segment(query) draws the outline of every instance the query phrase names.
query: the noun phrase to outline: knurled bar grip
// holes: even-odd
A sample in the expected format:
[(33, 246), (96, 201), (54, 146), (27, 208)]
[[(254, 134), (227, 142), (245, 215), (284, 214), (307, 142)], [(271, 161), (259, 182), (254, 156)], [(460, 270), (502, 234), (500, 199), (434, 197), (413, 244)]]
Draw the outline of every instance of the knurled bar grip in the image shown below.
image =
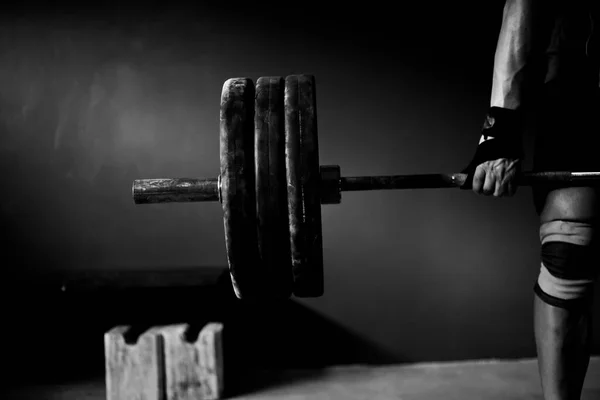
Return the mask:
[[(182, 202), (203, 202), (220, 201), (220, 187), (219, 178), (204, 179), (184, 178), (167, 178), (165, 179), (140, 179), (134, 181), (132, 191), (135, 204), (148, 204)], [(347, 177), (340, 178), (339, 191), (358, 191), (408, 189), (462, 187), (468, 175), (460, 173), (453, 174), (428, 174), (381, 176)], [(542, 184), (569, 183), (575, 185), (597, 185), (600, 181), (600, 172), (581, 172), (545, 171), (543, 172), (525, 172), (520, 174), (517, 181), (519, 186), (526, 186)]]
[[(384, 176), (346, 177), (340, 179), (340, 191), (357, 191), (380, 190), (409, 189), (432, 188), (441, 188), (462, 187), (466, 180), (468, 174), (460, 173), (454, 173), (452, 174), (428, 174)], [(568, 183), (576, 185), (597, 185), (600, 181), (600, 172), (578, 172), (556, 171), (546, 171), (542, 172), (525, 172), (518, 175), (516, 183), (520, 186), (525, 186), (564, 183)]]

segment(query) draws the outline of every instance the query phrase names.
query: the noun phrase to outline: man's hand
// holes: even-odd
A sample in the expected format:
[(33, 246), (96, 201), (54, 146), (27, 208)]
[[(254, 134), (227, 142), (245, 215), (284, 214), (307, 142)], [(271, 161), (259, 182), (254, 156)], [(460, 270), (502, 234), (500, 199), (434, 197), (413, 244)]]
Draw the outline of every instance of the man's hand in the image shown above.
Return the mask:
[(518, 185), (516, 179), (521, 169), (521, 162), (524, 157), (522, 142), (523, 121), (521, 111), (491, 107), (486, 115), (482, 129), (482, 133), (475, 153), (470, 163), (462, 172), (467, 174), (466, 182), (460, 187), (466, 190), (471, 189), (476, 193), (489, 196), (502, 197), (512, 196), (516, 193)]
[(486, 161), (478, 165), (475, 170), (472, 183), (472, 190), (476, 193), (488, 196), (501, 197), (511, 197), (516, 193), (518, 186), (516, 183), (516, 178), (521, 169), (521, 163), (519, 159), (513, 159), (502, 158), (491, 161)]

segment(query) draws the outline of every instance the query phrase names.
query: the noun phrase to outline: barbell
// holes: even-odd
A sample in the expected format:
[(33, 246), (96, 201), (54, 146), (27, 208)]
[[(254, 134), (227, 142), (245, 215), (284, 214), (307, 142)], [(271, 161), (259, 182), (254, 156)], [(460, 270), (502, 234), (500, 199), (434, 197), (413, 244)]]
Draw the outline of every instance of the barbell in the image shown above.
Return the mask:
[[(260, 77), (255, 83), (246, 77), (229, 79), (223, 84), (220, 107), (220, 175), (211, 179), (192, 178), (138, 179), (133, 182), (132, 193), (135, 204), (219, 201), (222, 205), (228, 266), (236, 298), (261, 298), (320, 297), (324, 292), (321, 204), (340, 204), (342, 191), (354, 191), (462, 187), (467, 175), (462, 173), (380, 176), (342, 177), (340, 167), (336, 165), (319, 165), (319, 154), (315, 78), (311, 75), (291, 75), (286, 77)], [(591, 185), (599, 181), (600, 172), (531, 172), (522, 172), (517, 179), (517, 185), (562, 183)]]

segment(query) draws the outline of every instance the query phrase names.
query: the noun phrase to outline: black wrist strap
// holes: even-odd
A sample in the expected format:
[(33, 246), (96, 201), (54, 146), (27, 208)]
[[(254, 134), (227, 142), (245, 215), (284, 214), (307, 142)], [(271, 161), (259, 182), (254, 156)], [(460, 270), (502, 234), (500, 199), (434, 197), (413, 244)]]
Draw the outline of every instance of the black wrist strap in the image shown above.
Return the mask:
[(478, 146), (474, 156), (470, 163), (462, 172), (468, 175), (464, 184), (460, 189), (472, 189), (473, 176), (478, 165), (485, 162), (504, 158), (516, 160), (524, 157), (522, 142), (523, 118), (521, 110), (513, 110), (496, 107), (491, 107), (486, 115), (482, 128), (482, 135), (484, 140)]

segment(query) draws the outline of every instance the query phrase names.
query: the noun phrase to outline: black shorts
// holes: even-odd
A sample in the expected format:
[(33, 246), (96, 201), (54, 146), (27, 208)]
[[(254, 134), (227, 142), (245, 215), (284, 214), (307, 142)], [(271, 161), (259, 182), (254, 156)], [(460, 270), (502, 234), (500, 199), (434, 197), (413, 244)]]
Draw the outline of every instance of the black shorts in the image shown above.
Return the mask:
[[(545, 85), (536, 111), (534, 127), (535, 140), (533, 160), (533, 170), (538, 171), (600, 171), (600, 152), (594, 143), (600, 139), (600, 90), (597, 85), (590, 85), (586, 87), (553, 81)], [(562, 185), (537, 185), (532, 188), (535, 208), (539, 216), (544, 205), (548, 191), (566, 186)]]

